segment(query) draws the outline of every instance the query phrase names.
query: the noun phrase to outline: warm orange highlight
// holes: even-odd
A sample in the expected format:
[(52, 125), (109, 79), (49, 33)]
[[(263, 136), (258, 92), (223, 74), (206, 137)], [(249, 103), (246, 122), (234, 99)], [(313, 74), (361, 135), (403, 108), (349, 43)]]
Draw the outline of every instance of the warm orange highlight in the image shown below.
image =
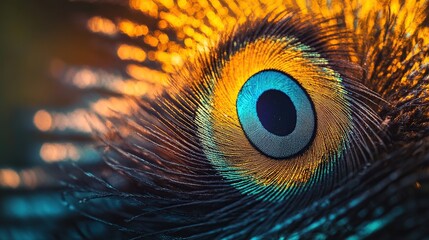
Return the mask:
[(40, 156), (44, 161), (49, 163), (61, 161), (68, 159), (73, 160), (78, 160), (80, 157), (77, 147), (72, 144), (68, 143), (64, 144), (54, 143), (47, 143), (43, 144), (40, 150)]
[(6, 187), (15, 188), (19, 186), (21, 181), (20, 178), (19, 174), (15, 171), (10, 169), (3, 169), (1, 170), (0, 171), (0, 186)]
[(81, 70), (76, 73), (72, 80), (74, 85), (75, 85), (80, 88), (84, 89), (85, 88), (93, 86), (97, 84), (97, 78), (96, 74), (92, 71), (86, 68)]
[(39, 110), (34, 116), (33, 121), (35, 126), (41, 131), (47, 131), (51, 129), (52, 125), (52, 117), (50, 113), (45, 110)]
[(100, 33), (108, 35), (115, 35), (118, 31), (118, 30), (115, 24), (110, 20), (106, 18), (98, 17), (100, 16), (96, 16), (91, 18), (87, 21), (87, 26), (89, 30), (93, 32)]
[(132, 60), (136, 61), (141, 62), (145, 61), (146, 57), (147, 56), (145, 51), (138, 47), (133, 46), (125, 44), (121, 44), (117, 49), (117, 54), (121, 60)]

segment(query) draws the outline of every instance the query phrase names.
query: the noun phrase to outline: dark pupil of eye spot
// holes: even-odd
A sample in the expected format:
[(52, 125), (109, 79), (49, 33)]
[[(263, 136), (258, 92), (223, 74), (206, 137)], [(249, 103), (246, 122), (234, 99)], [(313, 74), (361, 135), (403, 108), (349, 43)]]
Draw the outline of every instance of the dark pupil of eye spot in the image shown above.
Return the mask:
[(281, 91), (277, 90), (267, 90), (261, 94), (257, 101), (257, 114), (260, 121), (264, 128), (271, 133), (280, 136), (285, 136), (293, 132), (296, 126), (297, 116), (295, 107), (290, 98), (286, 94)]

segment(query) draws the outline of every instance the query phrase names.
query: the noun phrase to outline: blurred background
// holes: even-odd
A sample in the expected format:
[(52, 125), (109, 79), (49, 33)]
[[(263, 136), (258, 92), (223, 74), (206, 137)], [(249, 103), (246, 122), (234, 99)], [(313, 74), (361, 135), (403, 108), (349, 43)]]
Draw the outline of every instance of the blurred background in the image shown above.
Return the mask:
[[(92, 167), (101, 159), (95, 145), (91, 131), (101, 125), (89, 115), (94, 111), (101, 116), (107, 116), (112, 107), (124, 108), (113, 91), (124, 88), (124, 77), (115, 54), (118, 39), (113, 36), (116, 28), (112, 21), (101, 16), (115, 16), (126, 9), (115, 5), (99, 4), (61, 0), (8, 0), (0, 2), (0, 153), (0, 239), (46, 239), (46, 237), (75, 236), (73, 231), (60, 226), (71, 226), (76, 222), (84, 224), (87, 220), (69, 208), (62, 198), (63, 186), (60, 180), (68, 177), (57, 163), (68, 164), (78, 162), (81, 166)], [(91, 228), (95, 228), (96, 223), (91, 223)]]
[(68, 105), (72, 102), (75, 94), (65, 90), (52, 76), (49, 72), (53, 58), (69, 58), (78, 57), (72, 52), (77, 48), (64, 48), (70, 38), (76, 38), (76, 34), (73, 34), (73, 27), (68, 16), (70, 11), (66, 2), (44, 0), (40, 1), (8, 0), (0, 2), (0, 57), (1, 61), (0, 70), (0, 98), (1, 110), (0, 123), (2, 127), (0, 137), (0, 151), (2, 155), (0, 161), (1, 167), (27, 167), (39, 164), (41, 159), (36, 146), (44, 137), (33, 123), (33, 114), (43, 107)]
[[(77, 105), (81, 104), (84, 92), (77, 88), (71, 88), (61, 81), (62, 76), (58, 76), (65, 65), (107, 65), (111, 57), (89, 38), (90, 34), (84, 26), (85, 17), (98, 10), (96, 5), (84, 3), (56, 0), (40, 0), (36, 1), (18, 0), (0, 1), (0, 127), (0, 168), (25, 168), (53, 161), (60, 160), (61, 156), (49, 158), (46, 154), (56, 146), (48, 143), (64, 139), (82, 141), (82, 135), (77, 135), (70, 131), (54, 132), (50, 131), (54, 120), (52, 113), (56, 111), (60, 112)], [(73, 149), (65, 149), (65, 151), (73, 152)]]
[[(45, 166), (60, 162), (79, 162), (79, 165), (92, 165), (101, 160), (93, 138), (95, 132), (105, 133), (106, 126), (101, 119), (131, 114), (136, 105), (122, 96), (130, 96), (152, 98), (165, 87), (167, 73), (184, 64), (180, 53), (187, 50), (183, 47), (184, 33), (167, 29), (167, 25), (176, 22), (176, 18), (171, 19), (169, 24), (166, 20), (158, 21), (147, 17), (153, 9), (148, 7), (145, 1), (133, 0), (129, 1), (91, 1), (45, 0), (32, 1), (24, 0), (9, 0), (0, 2), (0, 133), (0, 194), (3, 189), (16, 189), (46, 186), (45, 182), (59, 171), (50, 171)], [(190, 40), (187, 45), (195, 46), (197, 42)], [(127, 134), (127, 129), (120, 129), (122, 134)], [(148, 31), (156, 26), (161, 30)]]
[[(47, 239), (43, 236), (68, 236), (65, 229), (58, 226), (70, 226), (75, 223), (84, 224), (87, 219), (68, 208), (61, 195), (63, 191), (61, 180), (69, 176), (59, 166), (77, 162), (81, 168), (99, 168), (100, 156), (93, 138), (94, 130), (102, 131), (106, 128), (97, 116), (104, 118), (117, 114), (123, 115), (131, 112), (129, 101), (123, 98), (123, 94), (134, 96), (149, 96), (160, 83), (137, 78), (144, 76), (152, 76), (155, 80), (163, 79), (164, 73), (150, 69), (163, 60), (167, 63), (173, 62), (177, 64), (182, 62), (177, 56), (177, 44), (170, 44), (174, 53), (174, 59), (168, 54), (157, 54), (163, 58), (158, 59), (154, 58), (156, 50), (165, 51), (168, 43), (168, 35), (159, 31), (154, 35), (148, 32), (148, 27), (139, 22), (145, 22), (145, 18), (139, 12), (130, 10), (127, 1), (119, 1), (112, 4), (63, 0), (8, 0), (0, 2), (0, 161), (0, 239)], [(151, 45), (148, 53), (140, 47), (143, 43)], [(91, 222), (91, 230), (97, 224)], [(141, 39), (130, 39), (130, 35)]]

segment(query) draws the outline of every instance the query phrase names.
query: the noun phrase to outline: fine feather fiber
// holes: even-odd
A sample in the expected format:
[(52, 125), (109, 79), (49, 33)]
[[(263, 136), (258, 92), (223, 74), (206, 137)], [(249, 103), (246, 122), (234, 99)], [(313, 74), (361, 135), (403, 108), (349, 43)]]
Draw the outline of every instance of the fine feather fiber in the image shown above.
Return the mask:
[[(423, 239), (429, 236), (427, 225), (429, 221), (429, 79), (428, 75), (429, 49), (428, 3), (424, 1), (269, 1), (188, 1), (146, 0), (114, 1), (96, 0), (75, 3), (95, 10), (88, 14), (76, 12), (77, 25), (89, 31), (88, 41), (92, 40), (115, 61), (111, 65), (64, 63), (55, 77), (70, 87), (97, 94), (96, 100), (90, 99), (87, 108), (75, 107), (69, 115), (51, 111), (42, 112), (72, 131), (74, 142), (63, 149), (73, 161), (47, 164), (30, 169), (13, 170), (22, 181), (18, 186), (12, 187), (2, 183), (0, 238), (11, 239), (249, 239), (387, 239), (399, 237), (405, 239)], [(262, 72), (282, 74), (302, 88), (311, 105), (312, 116), (296, 120), (308, 123), (309, 118), (315, 118), (314, 133), (306, 146), (288, 157), (276, 158), (260, 149), (250, 136), (259, 136), (265, 150), (278, 147), (273, 139), (278, 139), (255, 127), (245, 128), (238, 112), (250, 113), (252, 109), (240, 109), (237, 99), (242, 93), (246, 101), (259, 96), (241, 92), (243, 86), (250, 78)], [(90, 156), (88, 152), (78, 151), (76, 159), (69, 149), (89, 142), (97, 157), (91, 161), (75, 160)], [(60, 140), (51, 145), (51, 152), (70, 138), (53, 125), (45, 131)], [(30, 186), (23, 180), (29, 173), (37, 175), (38, 183)], [(262, 80), (256, 88), (281, 89)], [(5, 179), (5, 171), (0, 169), (0, 180)], [(72, 125), (76, 119), (86, 123)], [(296, 143), (292, 138), (286, 145)], [(298, 117), (300, 109), (294, 105)]]

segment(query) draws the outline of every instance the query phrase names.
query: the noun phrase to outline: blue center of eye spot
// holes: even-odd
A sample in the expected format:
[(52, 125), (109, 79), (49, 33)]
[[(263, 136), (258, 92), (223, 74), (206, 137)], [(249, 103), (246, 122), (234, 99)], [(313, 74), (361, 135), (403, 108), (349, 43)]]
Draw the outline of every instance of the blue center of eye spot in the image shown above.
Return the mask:
[(280, 136), (285, 136), (293, 132), (296, 126), (297, 118), (296, 110), (294, 105), (289, 96), (281, 91), (272, 89), (266, 91), (260, 95), (257, 101), (257, 114), (260, 121), (264, 128), (271, 133)]
[(302, 86), (294, 79), (288, 75), (282, 72), (273, 70), (265, 70), (257, 73), (250, 77), (244, 84), (240, 90), (237, 97), (236, 108), (240, 124), (246, 136), (252, 145), (263, 154), (275, 159), (287, 159), (303, 152), (310, 146), (314, 138), (316, 130), (316, 113), (310, 97)]

